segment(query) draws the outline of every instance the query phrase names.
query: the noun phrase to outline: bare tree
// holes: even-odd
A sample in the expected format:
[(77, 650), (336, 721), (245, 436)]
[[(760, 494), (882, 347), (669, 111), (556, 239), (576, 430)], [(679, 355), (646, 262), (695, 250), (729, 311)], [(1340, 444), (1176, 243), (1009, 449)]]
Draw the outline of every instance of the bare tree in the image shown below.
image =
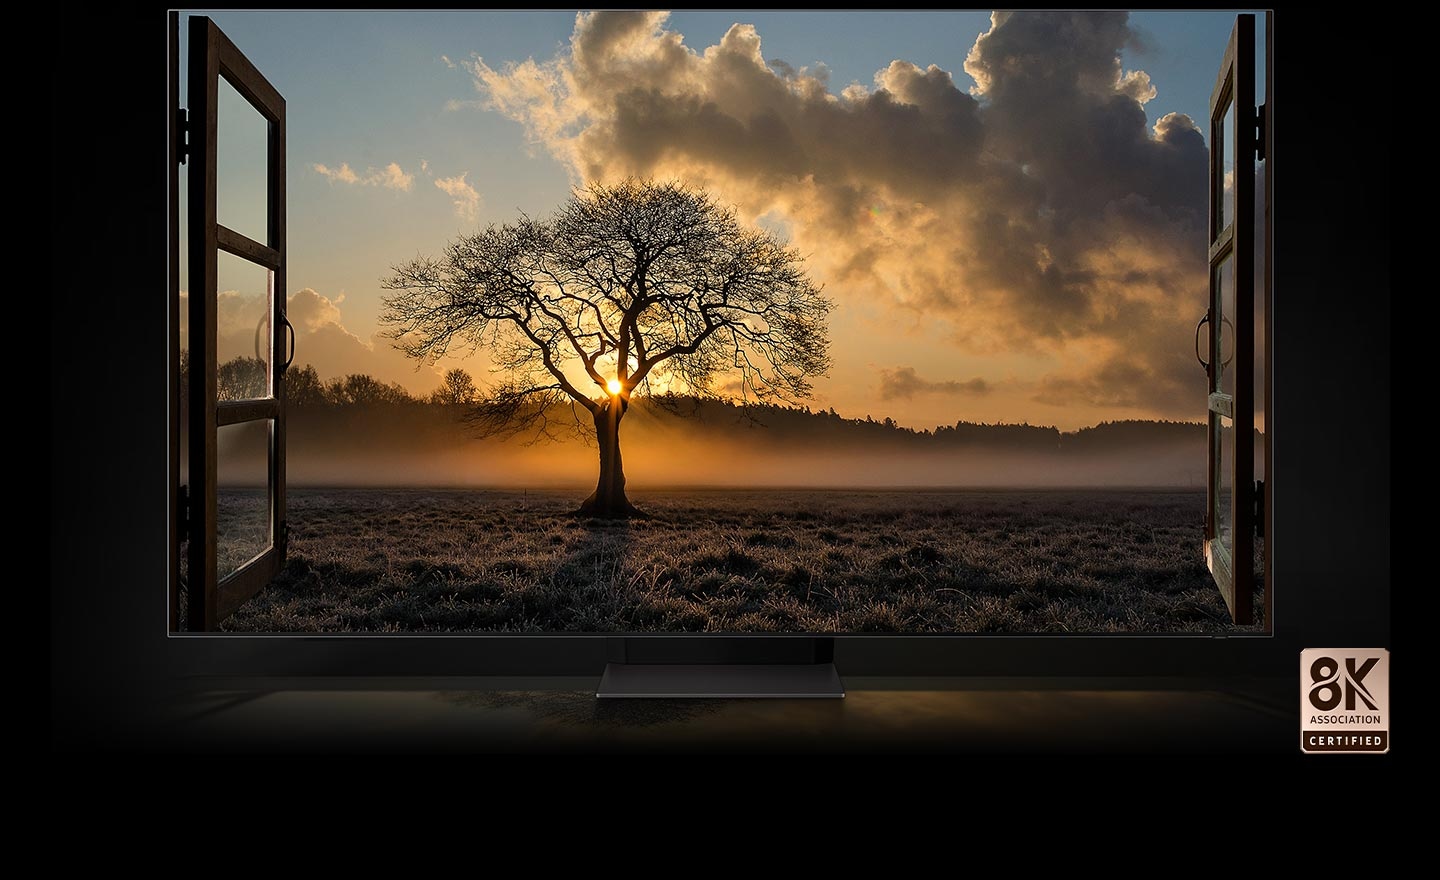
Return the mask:
[(470, 373), (459, 367), (447, 370), (440, 386), (431, 396), (430, 401), (435, 404), (449, 406), (474, 404), (480, 398), (480, 392)]
[(324, 405), (327, 401), (324, 385), (320, 379), (316, 368), (309, 363), (302, 368), (292, 368), (286, 372), (285, 380), (287, 403), (292, 406), (302, 407)]
[(618, 430), (633, 394), (723, 396), (742, 401), (798, 402), (811, 394), (810, 379), (829, 370), (826, 318), (832, 305), (805, 273), (801, 256), (769, 232), (747, 228), (705, 193), (681, 184), (630, 181), (611, 186), (595, 185), (579, 191), (549, 220), (521, 219), (451, 241), (440, 259), (422, 257), (397, 267), (382, 286), (397, 293), (386, 298), (383, 318), (399, 348), (419, 360), (433, 360), (456, 348), (488, 351), (500, 378), (474, 410), (474, 423), (488, 434), (511, 435), (529, 429), (551, 436), (554, 415), (566, 403), (578, 426), (591, 421), (599, 445), (600, 471), (596, 490), (579, 508), (586, 516), (625, 517), (639, 513), (627, 499)]
[(258, 358), (243, 355), (217, 365), (217, 397), (221, 400), (241, 400), (265, 397), (268, 393), (269, 370), (266, 362)]
[(405, 389), (397, 383), (386, 384), (366, 374), (351, 374), (341, 378), (336, 378), (327, 383), (324, 390), (325, 396), (333, 404), (356, 406), (379, 406), (409, 403), (414, 400)]

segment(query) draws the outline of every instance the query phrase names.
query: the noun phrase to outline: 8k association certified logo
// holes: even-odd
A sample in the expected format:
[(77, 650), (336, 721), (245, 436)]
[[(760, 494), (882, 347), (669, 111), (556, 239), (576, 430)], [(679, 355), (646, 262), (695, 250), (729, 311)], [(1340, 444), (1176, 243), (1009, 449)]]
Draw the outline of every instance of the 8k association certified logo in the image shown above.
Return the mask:
[(1389, 652), (1384, 649), (1306, 649), (1301, 652), (1301, 749), (1308, 753), (1383, 753), (1389, 751)]

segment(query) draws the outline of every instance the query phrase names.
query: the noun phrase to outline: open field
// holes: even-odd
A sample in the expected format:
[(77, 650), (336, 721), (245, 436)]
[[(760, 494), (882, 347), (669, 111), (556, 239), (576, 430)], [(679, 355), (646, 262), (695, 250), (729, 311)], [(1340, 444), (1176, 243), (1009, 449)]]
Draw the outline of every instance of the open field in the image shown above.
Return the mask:
[(674, 490), (631, 493), (653, 519), (618, 523), (568, 517), (583, 491), (294, 489), (288, 498), (291, 544), (288, 564), (279, 579), (223, 623), (229, 631), (338, 632), (486, 631), (973, 632), (1235, 632), (1201, 557), (1199, 533), (1205, 495), (1188, 491), (982, 491)]

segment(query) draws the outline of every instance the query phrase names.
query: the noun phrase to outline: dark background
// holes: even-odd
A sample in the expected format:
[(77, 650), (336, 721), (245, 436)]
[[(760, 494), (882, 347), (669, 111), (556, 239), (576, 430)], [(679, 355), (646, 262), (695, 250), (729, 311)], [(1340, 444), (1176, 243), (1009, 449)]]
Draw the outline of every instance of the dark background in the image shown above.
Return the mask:
[[(69, 71), (51, 79), (52, 309), (50, 374), (51, 713), (53, 745), (125, 746), (169, 681), (197, 674), (596, 674), (605, 660), (601, 637), (166, 638), (166, 383), (165, 46), (163, 10), (142, 13), (60, 12)], [(1344, 69), (1349, 62), (1335, 42), (1306, 37), (1308, 12), (1277, 15), (1275, 94), (1275, 256), (1273, 468), (1275, 637), (847, 637), (836, 645), (836, 662), (844, 675), (1189, 675), (1219, 682), (1257, 676), (1298, 678), (1298, 651), (1304, 647), (1390, 647), (1390, 377), (1389, 94)], [(98, 81), (86, 58), (104, 58), (118, 81)]]

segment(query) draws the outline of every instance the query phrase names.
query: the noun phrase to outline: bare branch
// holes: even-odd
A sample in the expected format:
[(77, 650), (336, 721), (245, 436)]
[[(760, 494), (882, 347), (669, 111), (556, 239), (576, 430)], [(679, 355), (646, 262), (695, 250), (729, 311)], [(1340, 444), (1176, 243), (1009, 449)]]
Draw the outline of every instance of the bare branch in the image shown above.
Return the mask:
[(810, 396), (812, 379), (830, 368), (827, 319), (832, 304), (806, 274), (801, 256), (767, 231), (744, 228), (732, 210), (684, 184), (629, 180), (612, 186), (596, 184), (576, 192), (551, 220), (524, 218), (451, 241), (440, 258), (420, 257), (396, 267), (382, 285), (389, 290), (382, 319), (397, 348), (420, 361), (431, 361), (457, 349), (487, 350), (500, 378), (477, 410), (476, 426), (533, 425), (538, 411), (566, 402), (598, 413), (607, 399), (586, 397), (570, 378), (583, 374), (603, 390), (611, 362), (623, 396), (726, 398), (744, 404), (769, 401), (796, 403)]
[[(523, 434), (529, 434), (526, 445), (543, 440), (559, 440), (566, 434), (583, 436), (584, 424), (573, 410), (564, 406), (570, 399), (558, 386), (527, 386), (521, 383), (504, 383), (492, 389), (489, 396), (466, 412), (464, 420), (479, 436), (507, 439)], [(557, 410), (570, 412), (570, 418), (556, 419)]]

